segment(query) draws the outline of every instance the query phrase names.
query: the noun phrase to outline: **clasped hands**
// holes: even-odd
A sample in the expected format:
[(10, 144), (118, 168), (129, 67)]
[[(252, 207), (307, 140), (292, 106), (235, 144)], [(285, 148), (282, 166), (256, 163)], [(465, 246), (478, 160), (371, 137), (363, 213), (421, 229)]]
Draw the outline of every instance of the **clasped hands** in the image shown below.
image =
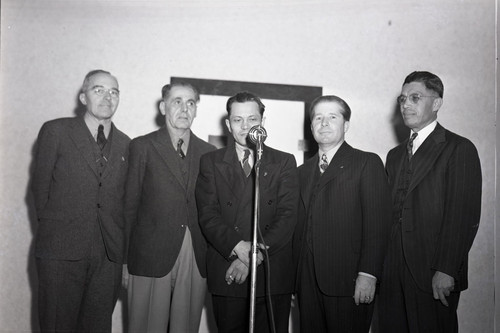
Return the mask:
[[(234, 282), (238, 284), (244, 283), (249, 273), (249, 269), (252, 244), (248, 241), (240, 241), (235, 247), (231, 253), (235, 254), (238, 258), (233, 261), (230, 266), (227, 270), (225, 276), (226, 283), (229, 285)], [(260, 265), (264, 259), (262, 253), (258, 250), (257, 257), (257, 265)], [(259, 249), (265, 249), (264, 245), (259, 243), (258, 245)]]

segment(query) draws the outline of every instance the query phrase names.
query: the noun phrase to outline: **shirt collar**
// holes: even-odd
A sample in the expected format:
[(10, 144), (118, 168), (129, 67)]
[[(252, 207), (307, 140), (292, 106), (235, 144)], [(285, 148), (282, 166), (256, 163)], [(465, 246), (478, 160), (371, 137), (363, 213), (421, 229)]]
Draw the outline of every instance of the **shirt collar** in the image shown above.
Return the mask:
[[(433, 132), (437, 125), (437, 120), (435, 120), (423, 128), (419, 131), (417, 136), (413, 142), (413, 153), (415, 153), (418, 148), (419, 148), (429, 135)], [(413, 133), (417, 133), (412, 130), (410, 132), (410, 138)]]
[(177, 144), (180, 138), (181, 139), (183, 140), (182, 150), (186, 153), (187, 153), (189, 145), (190, 139), (190, 129), (188, 129), (180, 136), (179, 136), (175, 133), (174, 132), (169, 130), (168, 126), (167, 125), (167, 130), (168, 130), (171, 141), (174, 148), (175, 149), (177, 149)]
[(241, 163), (244, 157), (244, 153), (247, 148), (250, 152), (250, 158), (254, 159), (253, 158), (254, 152), (252, 151), (254, 150), (249, 147), (246, 147), (241, 145), (237, 142), (235, 140), (235, 146), (238, 159)]
[(90, 131), (94, 139), (97, 140), (97, 136), (98, 130), (99, 125), (103, 125), (104, 129), (103, 130), (106, 138), (109, 138), (109, 136), (111, 129), (112, 122), (109, 120), (100, 121), (98, 120), (87, 112), (83, 116), (85, 124)]
[(319, 163), (321, 163), (321, 158), (323, 154), (326, 154), (328, 162), (329, 165), (331, 161), (336, 153), (339, 149), (341, 145), (342, 145), (344, 141), (342, 141), (334, 147), (328, 150), (329, 151), (323, 151), (320, 147), (318, 151), (319, 159)]

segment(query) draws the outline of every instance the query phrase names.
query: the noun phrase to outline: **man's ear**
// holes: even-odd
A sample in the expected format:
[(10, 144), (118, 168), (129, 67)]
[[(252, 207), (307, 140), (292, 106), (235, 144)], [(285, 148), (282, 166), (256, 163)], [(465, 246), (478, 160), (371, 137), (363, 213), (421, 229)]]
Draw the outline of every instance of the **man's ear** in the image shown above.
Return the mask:
[(84, 93), (80, 93), (79, 95), (79, 99), (80, 101), (83, 105), (87, 105), (86, 98), (85, 94)]
[(433, 111), (436, 112), (440, 109), (443, 103), (443, 99), (441, 98), (436, 98), (435, 100), (434, 98), (433, 107)]
[(227, 127), (229, 132), (232, 133), (229, 119), (225, 119), (225, 123)]
[(161, 101), (159, 105), (160, 113), (165, 116), (165, 102), (163, 101)]
[(344, 124), (344, 133), (347, 133), (348, 130), (350, 125), (350, 121), (345, 121)]

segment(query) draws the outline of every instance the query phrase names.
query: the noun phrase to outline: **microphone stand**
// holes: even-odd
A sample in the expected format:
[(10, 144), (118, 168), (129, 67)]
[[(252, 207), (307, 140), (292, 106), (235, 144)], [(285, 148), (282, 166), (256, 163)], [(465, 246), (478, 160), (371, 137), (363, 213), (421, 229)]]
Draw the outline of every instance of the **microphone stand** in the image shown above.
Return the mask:
[(263, 150), (262, 147), (263, 140), (261, 135), (259, 133), (258, 138), (256, 143), (256, 147), (257, 155), (255, 166), (255, 185), (254, 208), (253, 231), (251, 263), (251, 281), (250, 304), (250, 313), (249, 332), (252, 333), (254, 332), (255, 322), (255, 300), (256, 294), (257, 272), (257, 259), (258, 251), (257, 234), (260, 217), (260, 197), (259, 178), (261, 159)]

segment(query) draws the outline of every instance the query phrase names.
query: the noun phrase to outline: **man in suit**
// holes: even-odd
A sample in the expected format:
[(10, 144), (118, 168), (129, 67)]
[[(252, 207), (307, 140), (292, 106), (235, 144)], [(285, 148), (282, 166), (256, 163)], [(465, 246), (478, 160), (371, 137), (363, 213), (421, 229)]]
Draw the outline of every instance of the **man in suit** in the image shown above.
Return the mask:
[(299, 167), (300, 195), (299, 220), (294, 237), (294, 258), (298, 261), (297, 286), (300, 316), (300, 332), (369, 332), (372, 317), (376, 283), (381, 276), (382, 265), (387, 243), (390, 217), (390, 194), (382, 161), (376, 154), (355, 149), (345, 142), (345, 134), (349, 128), (351, 111), (346, 102), (337, 96), (321, 96), (313, 101), (310, 108), (311, 130), (319, 148), (318, 153)]
[(106, 71), (97, 70), (87, 73), (78, 98), (86, 110), (82, 117), (57, 119), (44, 124), (39, 133), (32, 186), (39, 224), (36, 236), (35, 252), (39, 284), (39, 309), (40, 327), (42, 331), (60, 332), (87, 331), (110, 332), (112, 315), (120, 287), (124, 246), (123, 194), (128, 160), (128, 146), (130, 139), (113, 125), (111, 119), (119, 104), (119, 89), (117, 79)]
[[(200, 162), (200, 172), (196, 188), (196, 197), (199, 210), (200, 226), (208, 242), (207, 261), (207, 272), (208, 286), (211, 293), (215, 318), (219, 332), (247, 332), (249, 320), (250, 257), (253, 219), (255, 174), (252, 168), (259, 157), (247, 140), (248, 132), (253, 126), (261, 124), (265, 106), (258, 97), (248, 92), (241, 92), (228, 99), (226, 106), (228, 114), (226, 125), (234, 140), (230, 140), (227, 147), (204, 155)], [(293, 273), (291, 240), (296, 221), (296, 216), (298, 197), (298, 184), (295, 159), (292, 155), (264, 146), (260, 163), (260, 212), (259, 227), (261, 232), (258, 241), (263, 252), (268, 251), (263, 263), (261, 252), (258, 257), (257, 280), (255, 305), (254, 332), (271, 332), (271, 322), (269, 318), (271, 312), (266, 300), (270, 296), (277, 332), (288, 332), (288, 324), (293, 286)]]
[(386, 167), (393, 198), (393, 221), (390, 244), (384, 268), (379, 307), (381, 332), (458, 332), (458, 327), (456, 311), (461, 291), (467, 289), (467, 268), (468, 254), (477, 231), (480, 217), (482, 181), (480, 163), (476, 149), (470, 141), (443, 128), (437, 121), (437, 113), (443, 102), (443, 84), (439, 77), (429, 72), (414, 72), (406, 77), (398, 101), (405, 125), (410, 128), (410, 137), (388, 153)]
[(190, 129), (197, 112), (197, 105), (200, 99), (198, 92), (191, 84), (181, 83), (166, 84), (162, 89), (162, 99), (159, 105), (161, 114), (165, 116), (165, 125), (158, 130), (132, 140), (130, 147), (130, 165), (126, 184), (125, 215), (129, 239), (127, 267), (130, 274), (128, 284), (129, 332), (168, 332), (198, 332), (206, 291), (206, 242), (201, 233), (198, 222), (198, 215), (194, 191), (199, 169), (199, 160), (201, 155), (216, 148), (198, 138)]

